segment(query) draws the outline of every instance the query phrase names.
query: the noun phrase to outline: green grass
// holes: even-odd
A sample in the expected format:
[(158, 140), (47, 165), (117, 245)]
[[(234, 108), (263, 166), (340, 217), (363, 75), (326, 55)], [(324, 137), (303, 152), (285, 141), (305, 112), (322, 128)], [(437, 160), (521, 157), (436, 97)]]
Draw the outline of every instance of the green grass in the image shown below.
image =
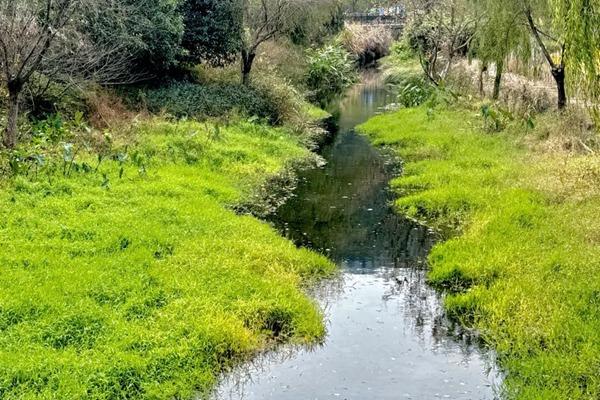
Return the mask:
[[(311, 156), (287, 130), (239, 122), (216, 131), (212, 126), (190, 122), (172, 123), (154, 120), (132, 129), (138, 135), (130, 151), (143, 156), (146, 173), (128, 162), (120, 179), (117, 161), (104, 162), (97, 173), (81, 170), (66, 178), (59, 173), (3, 180), (0, 198), (0, 269), (0, 399), (184, 399), (211, 389), (220, 372), (273, 342), (274, 337), (297, 342), (315, 341), (324, 335), (322, 317), (316, 306), (301, 290), (308, 281), (334, 273), (334, 267), (327, 259), (297, 247), (280, 237), (270, 226), (250, 216), (237, 215), (227, 207), (245, 200), (266, 178), (282, 171), (290, 162)], [(83, 159), (93, 162), (93, 155), (81, 155)]]
[(484, 124), (474, 113), (460, 109), (434, 111), (430, 117), (424, 108), (415, 108), (375, 117), (359, 128), (380, 145), (391, 145), (406, 162), (404, 175), (394, 181), (393, 185), (400, 195), (396, 203), (400, 211), (446, 231), (448, 240), (435, 247), (430, 256), (431, 270), (429, 280), (435, 285), (448, 289), (449, 293), (445, 304), (449, 314), (479, 329), (486, 341), (498, 352), (499, 362), (507, 372), (505, 387), (507, 398), (524, 399), (600, 399), (600, 218), (600, 162), (596, 156), (573, 156), (538, 154), (523, 146), (523, 129), (513, 129), (505, 133), (486, 134), (479, 128)]

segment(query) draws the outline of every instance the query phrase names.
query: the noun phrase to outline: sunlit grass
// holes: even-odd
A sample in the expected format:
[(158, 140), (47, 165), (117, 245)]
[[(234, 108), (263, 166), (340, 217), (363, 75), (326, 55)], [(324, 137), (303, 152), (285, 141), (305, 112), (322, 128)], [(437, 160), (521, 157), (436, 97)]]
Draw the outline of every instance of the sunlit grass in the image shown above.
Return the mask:
[(56, 176), (5, 180), (0, 198), (0, 268), (0, 399), (161, 399), (188, 398), (211, 389), (219, 372), (269, 343), (275, 336), (298, 342), (314, 341), (325, 333), (319, 310), (300, 290), (307, 280), (331, 274), (335, 267), (324, 258), (295, 246), (282, 238), (268, 225), (250, 216), (238, 216), (227, 207), (247, 198), (255, 187), (293, 161), (311, 156), (288, 131), (243, 122), (219, 129), (199, 123), (171, 123), (155, 120), (138, 127), (135, 148), (146, 159), (145, 174), (129, 164), (120, 179), (116, 162), (105, 162), (98, 173), (75, 173), (70, 177)]
[(430, 257), (432, 269), (428, 277), (432, 283), (451, 290), (445, 304), (450, 314), (478, 328), (489, 343), (497, 350), (500, 363), (508, 372), (506, 387), (508, 397), (523, 399), (596, 399), (600, 397), (600, 217), (600, 178), (596, 156), (539, 155), (519, 145), (522, 134), (487, 134), (480, 130), (481, 123), (470, 111), (458, 110), (436, 111), (430, 116), (425, 109), (417, 108), (376, 117), (361, 127), (376, 143), (392, 145), (406, 162), (404, 175), (393, 182), (400, 196), (397, 203), (399, 210), (440, 228), (449, 228), (449, 240), (435, 247)]

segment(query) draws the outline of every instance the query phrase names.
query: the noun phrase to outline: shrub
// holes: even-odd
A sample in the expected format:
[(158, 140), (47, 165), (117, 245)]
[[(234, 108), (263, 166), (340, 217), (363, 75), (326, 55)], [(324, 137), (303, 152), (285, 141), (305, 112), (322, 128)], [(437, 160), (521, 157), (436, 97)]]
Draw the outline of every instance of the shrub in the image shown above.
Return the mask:
[(292, 122), (296, 122), (297, 117), (303, 117), (303, 111), (306, 101), (296, 88), (289, 81), (274, 74), (265, 73), (256, 73), (252, 85), (254, 89), (258, 91), (261, 95), (271, 106), (276, 116), (275, 123)]
[[(397, 93), (398, 103), (405, 107), (416, 107), (426, 102), (432, 95), (435, 89), (427, 80), (424, 75), (421, 68), (413, 60), (413, 58), (406, 59), (400, 58), (395, 52), (386, 62), (384, 73), (384, 79), (385, 83), (393, 88)], [(403, 50), (395, 50), (401, 52), (400, 54), (406, 55)]]
[(131, 55), (133, 67), (131, 71), (141, 77), (156, 76), (161, 76), (163, 72), (177, 65), (183, 53), (183, 49), (181, 45), (184, 32), (183, 16), (180, 11), (180, 0), (156, 0), (150, 1), (124, 0), (119, 2), (124, 15), (115, 15), (115, 7), (108, 7), (99, 10), (91, 8), (87, 16), (87, 33), (100, 43), (118, 41), (122, 49)]
[(399, 61), (408, 61), (414, 59), (416, 55), (414, 50), (410, 48), (410, 46), (407, 41), (397, 41), (392, 44), (390, 48), (390, 57), (395, 59)]
[(398, 102), (405, 107), (416, 107), (426, 102), (432, 95), (434, 88), (426, 81), (424, 77), (418, 76), (407, 76), (402, 82), (397, 85), (398, 91)]
[(307, 75), (307, 84), (311, 92), (309, 96), (310, 100), (321, 105), (325, 105), (335, 97), (341, 93), (356, 80), (356, 73), (354, 69), (353, 63), (348, 52), (340, 46), (329, 45), (319, 49), (310, 51), (308, 56), (309, 60), (309, 65)]
[(189, 73), (191, 82), (205, 85), (218, 84), (234, 84), (240, 82), (240, 74), (239, 67), (233, 64), (221, 67), (216, 67), (205, 64), (199, 64), (190, 68)]
[(166, 87), (139, 92), (150, 112), (156, 112), (165, 111), (177, 117), (191, 117), (201, 119), (212, 117), (218, 117), (231, 112), (239, 112), (248, 116), (254, 116), (274, 122), (279, 120), (276, 106), (263, 96), (257, 89), (239, 84), (210, 85), (204, 86), (191, 83), (176, 83)]
[(205, 62), (213, 65), (222, 66), (232, 63), (241, 49), (242, 26), (241, 9), (241, 2), (234, 0), (185, 0), (182, 6), (184, 29), (182, 44), (187, 53), (184, 59), (190, 63)]

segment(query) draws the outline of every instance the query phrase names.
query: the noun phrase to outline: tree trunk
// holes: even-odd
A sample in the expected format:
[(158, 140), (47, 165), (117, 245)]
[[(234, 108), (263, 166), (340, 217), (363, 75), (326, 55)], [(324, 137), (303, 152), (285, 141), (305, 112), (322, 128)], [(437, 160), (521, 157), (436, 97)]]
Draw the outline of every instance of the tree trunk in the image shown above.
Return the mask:
[(255, 52), (248, 52), (245, 48), (242, 52), (242, 64), (241, 68), (242, 78), (242, 83), (247, 86), (250, 82), (250, 73), (252, 68), (253, 62), (256, 56)]
[(493, 100), (498, 100), (500, 92), (500, 88), (501, 84), (504, 65), (504, 61), (502, 60), (496, 63), (496, 71), (495, 75), (493, 93), (493, 97), (492, 95)]
[(558, 96), (558, 109), (561, 110), (565, 108), (567, 104), (567, 99), (565, 85), (565, 71), (564, 66), (559, 66), (555, 68), (552, 68), (551, 72), (553, 77), (555, 80), (557, 86)]
[(481, 65), (479, 72), (478, 86), (480, 98), (485, 96), (484, 79), (484, 75), (486, 71), (487, 73), (488, 67), (487, 62), (482, 62)]
[(561, 43), (561, 60), (559, 64), (556, 63), (547, 49), (540, 35), (540, 31), (536, 26), (531, 13), (531, 9), (527, 9), (526, 14), (531, 31), (540, 47), (547, 61), (551, 68), (551, 72), (557, 86), (558, 96), (558, 109), (561, 110), (565, 108), (567, 104), (567, 99), (565, 85), (565, 68), (563, 63), (565, 48), (565, 44)]
[(8, 87), (9, 93), (9, 97), (7, 121), (3, 136), (3, 143), (6, 148), (11, 149), (15, 147), (17, 143), (18, 127), (18, 123), (20, 96), (22, 88), (22, 85), (13, 82), (9, 82)]

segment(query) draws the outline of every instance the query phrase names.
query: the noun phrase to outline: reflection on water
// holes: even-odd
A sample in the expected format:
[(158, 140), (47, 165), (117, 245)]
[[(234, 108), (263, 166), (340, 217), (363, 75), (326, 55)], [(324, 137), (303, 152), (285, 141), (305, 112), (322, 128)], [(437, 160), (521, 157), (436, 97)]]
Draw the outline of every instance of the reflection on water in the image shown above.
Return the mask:
[(324, 344), (311, 349), (286, 347), (265, 355), (227, 377), (216, 393), (216, 399), (279, 399), (283, 400), (328, 399), (493, 399), (498, 374), (490, 357), (471, 335), (452, 323), (444, 315), (440, 296), (425, 283), (426, 257), (435, 239), (432, 232), (395, 214), (390, 206), (391, 198), (387, 186), (391, 177), (399, 171), (396, 163), (351, 129), (392, 101), (390, 94), (374, 80), (355, 87), (339, 105), (339, 132), (334, 141), (322, 150), (328, 164), (323, 168), (305, 172), (293, 198), (280, 209), (273, 222), (283, 233), (298, 244), (323, 252), (340, 265), (343, 272), (342, 280), (322, 286), (323, 292), (316, 295), (328, 318), (328, 335)]

